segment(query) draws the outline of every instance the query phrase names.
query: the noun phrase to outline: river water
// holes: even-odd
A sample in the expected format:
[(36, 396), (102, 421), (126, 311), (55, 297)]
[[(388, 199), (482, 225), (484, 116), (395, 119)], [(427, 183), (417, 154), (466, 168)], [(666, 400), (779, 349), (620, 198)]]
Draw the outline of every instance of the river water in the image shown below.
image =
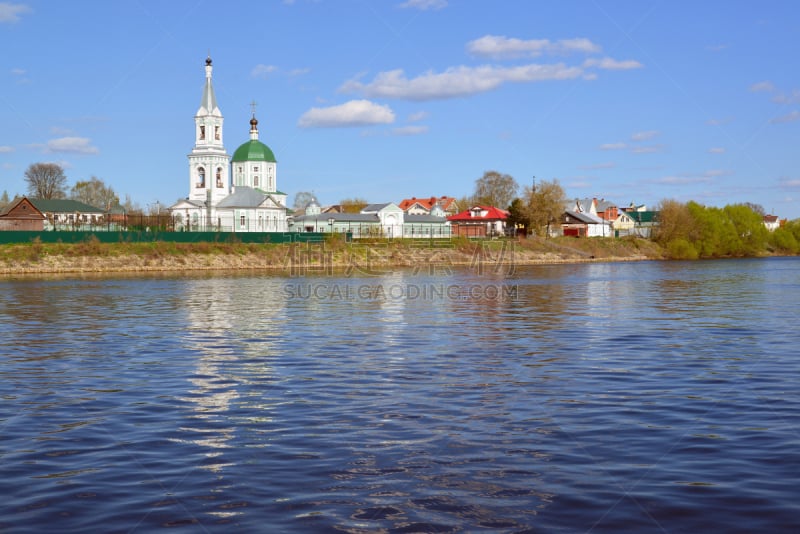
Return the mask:
[(146, 532), (165, 529), (192, 532), (800, 532), (800, 347), (800, 258), (723, 261), (602, 263), (488, 269), (476, 268), (317, 275), (184, 275), (0, 280), (0, 532)]

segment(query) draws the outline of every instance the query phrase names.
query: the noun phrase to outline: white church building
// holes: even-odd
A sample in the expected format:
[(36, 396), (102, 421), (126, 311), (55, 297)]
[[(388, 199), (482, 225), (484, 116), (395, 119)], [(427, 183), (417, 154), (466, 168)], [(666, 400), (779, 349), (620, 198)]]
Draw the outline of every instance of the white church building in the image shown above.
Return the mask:
[(255, 110), (250, 121), (250, 139), (235, 150), (233, 156), (228, 155), (223, 144), (223, 117), (217, 103), (212, 83), (212, 62), (210, 56), (205, 63), (205, 84), (200, 106), (195, 116), (195, 144), (189, 156), (189, 195), (169, 208), (170, 214), (180, 221), (180, 228), (191, 231), (255, 232), (287, 232), (287, 220), (286, 195), (277, 189), (277, 163), (272, 150), (258, 139), (258, 122), (255, 117)]

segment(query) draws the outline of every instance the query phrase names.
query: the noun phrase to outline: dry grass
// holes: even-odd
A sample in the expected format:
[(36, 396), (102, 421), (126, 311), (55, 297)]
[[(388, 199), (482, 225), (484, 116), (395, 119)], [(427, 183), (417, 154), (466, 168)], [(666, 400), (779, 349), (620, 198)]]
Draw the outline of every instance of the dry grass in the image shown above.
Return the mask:
[(203, 270), (285, 270), (293, 262), (330, 262), (333, 267), (341, 268), (363, 263), (388, 266), (415, 266), (434, 261), (458, 265), (472, 264), (477, 256), (493, 261), (512, 261), (520, 264), (659, 259), (664, 256), (658, 246), (648, 240), (629, 238), (620, 239), (606, 238), (580, 239), (570, 238), (473, 241), (465, 238), (429, 241), (419, 240), (361, 240), (353, 244), (345, 243), (340, 236), (332, 236), (323, 243), (309, 244), (254, 244), (223, 242), (177, 243), (171, 242), (125, 243), (101, 243), (96, 238), (75, 244), (34, 242), (25, 244), (0, 245), (0, 274), (24, 273), (113, 272)]

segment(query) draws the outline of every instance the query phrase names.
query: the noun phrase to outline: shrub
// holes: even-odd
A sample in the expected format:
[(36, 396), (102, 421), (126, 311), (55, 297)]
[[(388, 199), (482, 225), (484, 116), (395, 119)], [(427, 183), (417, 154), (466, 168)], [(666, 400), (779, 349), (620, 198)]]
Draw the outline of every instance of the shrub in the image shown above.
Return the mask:
[(696, 249), (690, 242), (683, 238), (678, 238), (669, 242), (666, 248), (668, 257), (671, 259), (682, 260), (693, 260), (698, 259), (699, 255)]

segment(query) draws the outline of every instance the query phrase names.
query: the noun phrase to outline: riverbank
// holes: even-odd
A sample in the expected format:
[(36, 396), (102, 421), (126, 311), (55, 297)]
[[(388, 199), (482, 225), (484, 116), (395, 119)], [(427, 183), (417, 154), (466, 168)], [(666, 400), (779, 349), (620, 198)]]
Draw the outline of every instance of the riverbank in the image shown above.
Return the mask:
[(3, 245), (0, 249), (0, 275), (75, 273), (118, 273), (192, 271), (258, 270), (295, 272), (314, 270), (344, 269), (366, 272), (377, 267), (405, 267), (433, 269), (451, 265), (514, 265), (571, 263), (605, 261), (634, 261), (664, 258), (661, 249), (650, 241), (642, 239), (576, 239), (572, 238), (475, 241), (455, 238), (447, 241), (376, 240), (348, 243), (335, 239), (310, 244), (178, 243), (159, 242), (147, 243), (102, 243), (95, 241), (73, 244), (58, 243), (54, 244), (38, 243)]

